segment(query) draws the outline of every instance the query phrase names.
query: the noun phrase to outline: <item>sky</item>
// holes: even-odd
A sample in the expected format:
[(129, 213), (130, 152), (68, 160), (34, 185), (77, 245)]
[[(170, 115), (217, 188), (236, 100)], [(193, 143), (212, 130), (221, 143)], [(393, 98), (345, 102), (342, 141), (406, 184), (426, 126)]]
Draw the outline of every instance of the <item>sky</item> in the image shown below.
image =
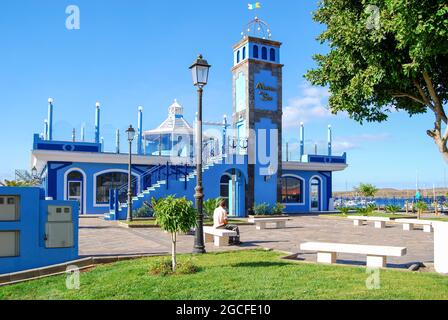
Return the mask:
[[(232, 46), (241, 39), (241, 33), (249, 21), (257, 16), (269, 23), (273, 39), (283, 42), (281, 57), (283, 65), (284, 143), (289, 142), (292, 160), (298, 156), (299, 123), (305, 122), (307, 150), (312, 150), (316, 142), (322, 152), (326, 144), (328, 124), (333, 126), (335, 154), (348, 153), (349, 169), (334, 174), (334, 189), (340, 191), (349, 190), (361, 182), (372, 183), (380, 187), (415, 188), (417, 177), (420, 187), (446, 186), (446, 165), (433, 142), (425, 134), (434, 122), (432, 114), (410, 117), (402, 113), (392, 113), (388, 122), (360, 125), (342, 114), (336, 116), (329, 114), (327, 106), (329, 93), (326, 88), (311, 87), (302, 76), (315, 65), (311, 55), (327, 52), (328, 48), (315, 39), (325, 28), (312, 20), (312, 13), (317, 7), (317, 0), (261, 0), (262, 8), (253, 12), (247, 9), (248, 1), (237, 0), (213, 1), (91, 0), (9, 0), (0, 4), (0, 159), (0, 178), (14, 178), (14, 169), (29, 169), (33, 134), (42, 132), (49, 96), (55, 100), (54, 131), (55, 139), (70, 140), (73, 127), (79, 133), (81, 126), (85, 123), (87, 140), (93, 140), (95, 103), (99, 100), (102, 106), (102, 134), (106, 150), (113, 151), (116, 128), (124, 132), (131, 122), (136, 127), (138, 106), (144, 106), (144, 130), (156, 128), (166, 118), (168, 106), (176, 99), (184, 106), (186, 119), (193, 123), (196, 106), (196, 95), (188, 68), (200, 52), (212, 66), (210, 77), (204, 96), (204, 120), (221, 122), (223, 115), (232, 113)], [(80, 13), (80, 28), (72, 31), (66, 28), (67, 8), (76, 4)]]

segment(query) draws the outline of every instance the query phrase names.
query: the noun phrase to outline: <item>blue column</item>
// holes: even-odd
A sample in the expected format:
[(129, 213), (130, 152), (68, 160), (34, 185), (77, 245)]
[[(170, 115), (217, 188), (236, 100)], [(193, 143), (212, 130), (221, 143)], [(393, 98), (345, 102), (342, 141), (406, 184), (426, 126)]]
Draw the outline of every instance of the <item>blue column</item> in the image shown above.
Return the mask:
[(85, 126), (84, 123), (81, 127), (81, 142), (85, 142)]
[(119, 154), (120, 152), (120, 131), (118, 128), (116, 131), (116, 153)]
[(332, 128), (330, 124), (328, 127), (328, 156), (332, 156)]
[(47, 139), (51, 141), (52, 139), (53, 141), (53, 100), (54, 99), (50, 98), (48, 100), (48, 130)]
[(95, 143), (100, 143), (100, 104), (98, 101), (96, 104), (95, 125)]
[(227, 128), (228, 126), (227, 117), (228, 116), (224, 115), (223, 124), (222, 141), (222, 155), (225, 155), (226, 153), (226, 146)]
[(300, 161), (302, 161), (303, 156), (305, 152), (305, 133), (304, 124), (303, 122), (299, 125), (301, 126), (300, 129)]
[(143, 153), (142, 145), (143, 137), (142, 124), (143, 126), (143, 108), (141, 105), (138, 109), (138, 134), (137, 149), (137, 153), (138, 155), (142, 155)]
[(48, 121), (46, 120), (44, 120), (44, 135), (43, 139), (46, 140), (48, 140)]

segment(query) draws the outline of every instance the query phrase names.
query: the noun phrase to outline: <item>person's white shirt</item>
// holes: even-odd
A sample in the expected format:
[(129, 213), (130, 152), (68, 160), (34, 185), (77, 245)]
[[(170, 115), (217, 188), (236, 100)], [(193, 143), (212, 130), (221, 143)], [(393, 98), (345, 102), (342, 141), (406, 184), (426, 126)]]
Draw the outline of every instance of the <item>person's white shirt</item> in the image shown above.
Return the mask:
[(215, 209), (213, 218), (214, 224), (214, 229), (225, 226), (227, 222), (227, 212), (227, 211), (221, 206)]

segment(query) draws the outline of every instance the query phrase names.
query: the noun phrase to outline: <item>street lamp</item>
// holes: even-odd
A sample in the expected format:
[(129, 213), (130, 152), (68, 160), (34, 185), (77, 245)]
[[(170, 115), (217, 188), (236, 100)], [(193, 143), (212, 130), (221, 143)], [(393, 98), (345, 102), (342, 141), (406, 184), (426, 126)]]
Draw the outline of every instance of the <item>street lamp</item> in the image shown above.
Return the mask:
[(37, 168), (34, 166), (31, 171), (32, 178), (35, 179), (37, 178)]
[(196, 146), (197, 184), (195, 191), (196, 207), (198, 211), (197, 223), (194, 248), (193, 252), (199, 254), (206, 253), (204, 242), (203, 225), (204, 221), (203, 208), (203, 200), (204, 196), (202, 182), (202, 108), (203, 87), (207, 84), (210, 66), (203, 56), (200, 54), (196, 60), (190, 68), (192, 73), (193, 83), (197, 88), (198, 96), (198, 110), (196, 130), (197, 129), (196, 135), (197, 139)]
[(128, 198), (127, 202), (128, 206), (127, 219), (130, 223), (132, 220), (132, 142), (135, 136), (135, 129), (130, 125), (126, 132), (128, 136), (129, 146), (129, 157), (128, 178)]

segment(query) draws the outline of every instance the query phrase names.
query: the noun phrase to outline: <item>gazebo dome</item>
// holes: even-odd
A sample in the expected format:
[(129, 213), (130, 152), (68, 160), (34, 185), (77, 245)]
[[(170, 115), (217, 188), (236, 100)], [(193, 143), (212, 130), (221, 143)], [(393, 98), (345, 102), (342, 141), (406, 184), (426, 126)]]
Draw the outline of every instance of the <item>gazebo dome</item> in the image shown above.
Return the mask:
[(150, 136), (154, 136), (162, 134), (180, 133), (183, 134), (193, 134), (193, 129), (191, 125), (184, 119), (183, 114), (183, 107), (175, 99), (173, 104), (169, 106), (168, 111), (168, 117), (158, 128), (144, 132), (144, 136), (150, 138)]

